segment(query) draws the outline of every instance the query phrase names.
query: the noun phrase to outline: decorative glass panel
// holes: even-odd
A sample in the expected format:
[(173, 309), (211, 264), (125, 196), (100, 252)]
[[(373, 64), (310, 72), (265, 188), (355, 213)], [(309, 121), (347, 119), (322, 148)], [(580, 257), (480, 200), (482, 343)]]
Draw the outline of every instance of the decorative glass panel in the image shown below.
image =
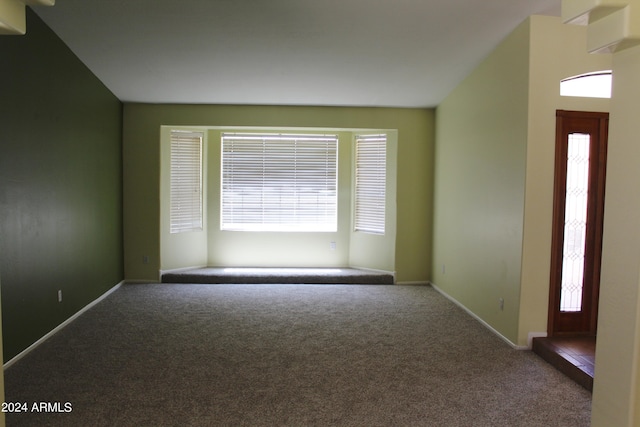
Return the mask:
[(589, 165), (590, 135), (577, 133), (568, 135), (567, 165), (566, 196), (563, 256), (560, 309), (564, 312), (576, 312), (582, 310), (582, 298), (584, 277), (587, 207), (589, 176)]

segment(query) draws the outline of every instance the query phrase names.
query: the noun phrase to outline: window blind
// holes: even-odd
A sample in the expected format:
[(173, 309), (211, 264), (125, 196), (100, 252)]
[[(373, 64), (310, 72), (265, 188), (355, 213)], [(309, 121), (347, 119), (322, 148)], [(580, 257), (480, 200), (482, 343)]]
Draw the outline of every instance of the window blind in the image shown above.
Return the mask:
[(176, 131), (171, 131), (170, 148), (170, 233), (202, 230), (202, 143), (203, 135), (199, 133)]
[(384, 234), (385, 230), (386, 147), (387, 139), (385, 133), (376, 135), (356, 135), (356, 174), (355, 191), (355, 230), (365, 232), (377, 234)]
[(337, 158), (338, 140), (336, 135), (319, 135), (224, 133), (222, 137), (222, 174), (221, 229), (226, 230), (257, 231), (337, 231)]

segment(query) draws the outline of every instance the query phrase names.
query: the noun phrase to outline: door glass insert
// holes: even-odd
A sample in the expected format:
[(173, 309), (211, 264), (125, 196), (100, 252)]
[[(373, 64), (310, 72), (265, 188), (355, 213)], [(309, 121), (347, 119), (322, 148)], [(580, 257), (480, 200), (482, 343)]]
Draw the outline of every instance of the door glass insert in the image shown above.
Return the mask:
[(589, 184), (589, 168), (590, 134), (572, 133), (568, 137), (566, 192), (563, 256), (562, 263), (561, 296), (560, 309), (565, 312), (576, 312), (582, 310), (582, 301), (584, 277), (588, 190)]

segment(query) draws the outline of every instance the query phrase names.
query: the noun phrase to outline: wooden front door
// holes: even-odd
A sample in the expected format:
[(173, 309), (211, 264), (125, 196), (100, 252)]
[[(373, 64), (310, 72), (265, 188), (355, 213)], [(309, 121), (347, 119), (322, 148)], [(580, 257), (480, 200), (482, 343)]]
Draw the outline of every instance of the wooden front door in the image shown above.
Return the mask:
[(549, 336), (572, 334), (596, 334), (601, 255), (608, 124), (608, 113), (579, 112), (559, 110), (556, 115), (556, 149), (551, 267), (548, 332)]

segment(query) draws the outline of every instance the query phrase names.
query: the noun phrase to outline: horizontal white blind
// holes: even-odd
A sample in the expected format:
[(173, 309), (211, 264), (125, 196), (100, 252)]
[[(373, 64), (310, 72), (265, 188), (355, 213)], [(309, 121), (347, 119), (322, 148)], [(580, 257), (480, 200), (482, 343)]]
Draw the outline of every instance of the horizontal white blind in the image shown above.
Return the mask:
[(202, 141), (203, 137), (201, 133), (171, 131), (170, 168), (170, 233), (202, 230)]
[(338, 140), (336, 135), (238, 134), (224, 133), (222, 137), (222, 178), (221, 229), (226, 230), (262, 231), (337, 231), (337, 154)]
[(355, 230), (377, 234), (385, 234), (385, 203), (386, 171), (386, 134), (378, 135), (356, 135), (356, 168), (355, 199)]

